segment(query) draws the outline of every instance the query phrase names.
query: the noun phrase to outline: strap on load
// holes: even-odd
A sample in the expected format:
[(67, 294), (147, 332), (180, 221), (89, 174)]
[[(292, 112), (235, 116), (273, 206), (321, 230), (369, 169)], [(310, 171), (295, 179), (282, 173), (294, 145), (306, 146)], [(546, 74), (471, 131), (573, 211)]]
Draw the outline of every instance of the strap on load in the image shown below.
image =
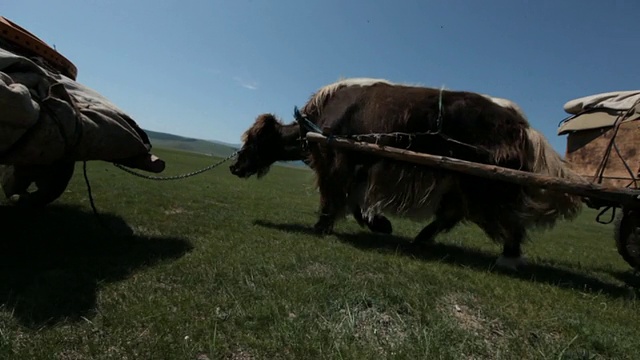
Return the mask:
[(23, 51), (28, 53), (28, 55), (41, 57), (51, 66), (73, 80), (76, 80), (77, 74), (77, 67), (69, 60), (36, 36), (25, 29), (14, 23), (0, 15), (0, 38), (18, 47)]

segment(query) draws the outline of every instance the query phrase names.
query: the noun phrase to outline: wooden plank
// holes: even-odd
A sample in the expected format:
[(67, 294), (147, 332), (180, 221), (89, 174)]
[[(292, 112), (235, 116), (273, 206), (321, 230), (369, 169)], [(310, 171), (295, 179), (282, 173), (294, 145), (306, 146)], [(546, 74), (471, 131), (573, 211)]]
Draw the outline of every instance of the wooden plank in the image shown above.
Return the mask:
[(482, 164), (444, 156), (438, 156), (364, 142), (359, 142), (338, 137), (329, 139), (319, 133), (309, 132), (306, 136), (309, 141), (333, 146), (338, 148), (354, 150), (378, 155), (397, 160), (446, 169), (471, 175), (525, 185), (533, 185), (552, 190), (564, 192), (584, 197), (608, 202), (615, 206), (623, 205), (636, 207), (640, 206), (640, 190), (602, 186), (592, 183), (585, 179), (585, 183), (578, 183), (559, 178), (497, 166)]

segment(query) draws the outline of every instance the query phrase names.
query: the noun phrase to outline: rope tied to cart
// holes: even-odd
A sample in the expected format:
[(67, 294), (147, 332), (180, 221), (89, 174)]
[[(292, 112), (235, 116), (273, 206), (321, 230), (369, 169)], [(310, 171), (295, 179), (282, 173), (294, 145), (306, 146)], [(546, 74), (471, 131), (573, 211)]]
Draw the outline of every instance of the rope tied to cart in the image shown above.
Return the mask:
[[(622, 123), (630, 117), (635, 111), (637, 106), (640, 106), (640, 98), (626, 111), (617, 117), (613, 125), (612, 134), (606, 147), (602, 159), (599, 164), (591, 181), (601, 184), (604, 178), (604, 173), (611, 157), (612, 149), (614, 150), (618, 158), (632, 179), (624, 188), (628, 188), (632, 186), (637, 189), (638, 187), (637, 180), (637, 174), (634, 173), (627, 161), (622, 155), (617, 143), (616, 142), (616, 138)], [(616, 207), (611, 205), (606, 207), (597, 214), (596, 221), (602, 224), (611, 224), (615, 219)], [(600, 218), (603, 214), (612, 209), (612, 213), (610, 219), (605, 222), (601, 221)]]
[(615, 140), (621, 125), (626, 120), (635, 112), (636, 107), (640, 105), (640, 99), (638, 99), (626, 112), (618, 116), (615, 121), (613, 127), (613, 132), (606, 148), (605, 153), (599, 165), (593, 178), (593, 181), (597, 181), (601, 183), (603, 179), (605, 169), (610, 157), (612, 148), (614, 149), (618, 158), (622, 161), (623, 165), (633, 180), (625, 187), (629, 187), (633, 184), (635, 188), (638, 188), (636, 181), (637, 178), (633, 171), (627, 162), (623, 157)]

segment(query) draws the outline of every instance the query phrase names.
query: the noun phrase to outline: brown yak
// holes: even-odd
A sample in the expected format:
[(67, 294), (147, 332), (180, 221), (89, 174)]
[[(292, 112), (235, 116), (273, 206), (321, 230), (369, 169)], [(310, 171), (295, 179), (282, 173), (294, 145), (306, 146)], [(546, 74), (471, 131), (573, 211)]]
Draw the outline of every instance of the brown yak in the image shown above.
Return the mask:
[[(273, 115), (264, 113), (258, 116), (252, 126), (243, 133), (242, 138), (243, 144), (235, 161), (229, 168), (231, 173), (241, 178), (248, 178), (255, 174), (259, 178), (267, 174), (272, 164), (278, 161), (302, 161), (309, 165), (308, 158), (308, 153), (304, 148), (301, 139), (300, 125), (296, 122), (289, 124), (284, 124)], [(390, 221), (382, 215), (378, 214), (371, 215), (366, 220), (362, 216), (361, 210), (358, 205), (354, 205), (351, 210), (354, 218), (361, 227), (367, 226), (371, 231), (388, 234), (392, 232), (392, 226)]]
[[(309, 143), (310, 159), (320, 193), (320, 214), (314, 228), (320, 234), (330, 233), (336, 221), (345, 214), (345, 210), (359, 203), (365, 219), (382, 212), (424, 221), (434, 215), (435, 220), (419, 233), (414, 242), (432, 241), (438, 233), (449, 230), (462, 222), (474, 222), (494, 241), (504, 246), (497, 265), (515, 268), (522, 262), (521, 244), (526, 238), (527, 230), (533, 227), (553, 227), (558, 219), (573, 219), (580, 212), (582, 203), (579, 197), (533, 187), (487, 179), (353, 151), (348, 151), (317, 143)], [(359, 140), (369, 139), (380, 144), (405, 148), (415, 151), (458, 158), (479, 163), (495, 165), (580, 181), (584, 181), (569, 168), (541, 134), (531, 127), (521, 110), (511, 101), (470, 92), (445, 90), (391, 83), (383, 79), (353, 78), (339, 81), (319, 89), (301, 109), (302, 116), (323, 130), (327, 136), (352, 136), (363, 133)]]

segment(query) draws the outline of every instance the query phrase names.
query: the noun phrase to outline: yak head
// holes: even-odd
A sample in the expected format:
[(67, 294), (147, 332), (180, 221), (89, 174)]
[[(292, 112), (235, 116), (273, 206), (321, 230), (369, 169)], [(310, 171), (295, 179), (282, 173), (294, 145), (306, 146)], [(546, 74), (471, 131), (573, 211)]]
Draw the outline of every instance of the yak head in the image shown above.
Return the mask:
[(265, 175), (269, 170), (271, 165), (275, 162), (282, 159), (278, 159), (284, 151), (283, 137), (281, 131), (282, 125), (273, 114), (261, 114), (256, 119), (254, 123), (250, 128), (246, 130), (242, 137), (243, 144), (234, 163), (230, 167), (231, 173), (241, 178), (247, 178), (255, 174), (259, 178)]

